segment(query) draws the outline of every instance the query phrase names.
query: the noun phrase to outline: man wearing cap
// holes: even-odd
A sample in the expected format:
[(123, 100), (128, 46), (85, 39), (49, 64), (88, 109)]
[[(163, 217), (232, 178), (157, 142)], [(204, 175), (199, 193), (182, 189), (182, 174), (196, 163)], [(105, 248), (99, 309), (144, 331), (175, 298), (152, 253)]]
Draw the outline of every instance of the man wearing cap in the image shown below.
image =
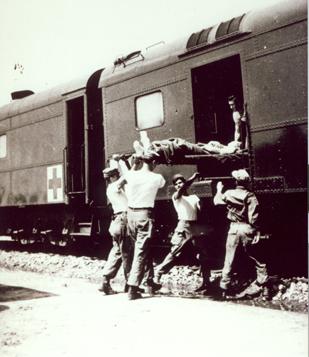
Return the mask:
[(201, 175), (197, 172), (187, 180), (180, 173), (173, 176), (172, 182), (176, 190), (172, 197), (173, 203), (178, 216), (178, 223), (171, 240), (172, 245), (171, 250), (165, 258), (163, 262), (158, 266), (156, 273), (157, 282), (159, 282), (162, 275), (168, 273), (175, 263), (175, 260), (182, 252), (186, 243), (192, 239), (193, 246), (194, 244), (199, 251), (199, 255), (201, 262), (201, 266), (203, 281), (202, 286), (196, 290), (197, 292), (206, 290), (209, 279), (210, 272), (207, 261), (208, 253), (198, 237), (205, 234), (199, 225), (197, 225), (197, 212), (201, 209), (200, 200), (197, 195), (188, 195), (187, 190), (197, 177)]
[(227, 190), (224, 194), (222, 181), (217, 183), (217, 192), (214, 198), (214, 205), (227, 205), (228, 213), (227, 217), (231, 221), (226, 244), (226, 251), (224, 264), (220, 286), (223, 290), (223, 298), (230, 294), (231, 277), (231, 273), (234, 263), (235, 254), (237, 249), (242, 246), (247, 254), (254, 262), (257, 274), (257, 278), (255, 283), (257, 287), (260, 287), (255, 293), (259, 290), (262, 290), (262, 286), (266, 281), (268, 276), (266, 266), (257, 260), (254, 256), (254, 250), (251, 246), (255, 243), (254, 238), (258, 228), (257, 224), (259, 203), (255, 194), (248, 189), (250, 178), (245, 169), (232, 171), (232, 176), (236, 181), (236, 189)]
[[(107, 295), (109, 295), (117, 293), (110, 287), (110, 279), (112, 279), (116, 276), (122, 262), (123, 263), (124, 275), (127, 283), (132, 262), (133, 252), (133, 248), (131, 244), (131, 241), (127, 233), (127, 198), (123, 190), (124, 182), (123, 180), (119, 179), (119, 172), (117, 168), (108, 168), (103, 171), (103, 175), (108, 185), (106, 192), (108, 198), (112, 206), (113, 214), (109, 230), (113, 240), (113, 246), (110, 252), (106, 263), (103, 270), (103, 280), (102, 287), (98, 290)], [(128, 287), (126, 283), (125, 291), (128, 291)]]

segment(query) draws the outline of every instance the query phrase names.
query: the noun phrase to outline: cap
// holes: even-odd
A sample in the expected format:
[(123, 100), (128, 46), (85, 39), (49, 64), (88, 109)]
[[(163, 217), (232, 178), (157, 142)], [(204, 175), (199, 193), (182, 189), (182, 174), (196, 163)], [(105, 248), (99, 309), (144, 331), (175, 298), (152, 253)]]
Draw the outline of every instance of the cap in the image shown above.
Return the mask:
[(103, 176), (105, 179), (111, 177), (115, 175), (119, 175), (119, 172), (117, 168), (107, 168), (103, 170)]
[(184, 182), (186, 181), (183, 175), (179, 174), (175, 174), (172, 179), (172, 183), (175, 184), (175, 182), (179, 179), (183, 180)]
[(246, 170), (242, 169), (238, 170), (234, 170), (231, 174), (233, 178), (234, 177), (237, 181), (244, 181), (248, 182), (250, 179), (250, 177)]

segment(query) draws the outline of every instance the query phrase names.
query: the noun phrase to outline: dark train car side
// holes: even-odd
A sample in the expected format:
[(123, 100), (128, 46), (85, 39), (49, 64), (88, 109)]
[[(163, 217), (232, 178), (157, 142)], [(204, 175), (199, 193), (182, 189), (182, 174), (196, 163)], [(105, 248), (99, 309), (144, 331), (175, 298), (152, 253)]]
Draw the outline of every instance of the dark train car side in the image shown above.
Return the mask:
[(90, 76), (79, 79), (43, 92), (26, 96), (0, 108), (0, 137), (2, 141), (0, 180), (1, 193), (0, 197), (1, 233), (10, 235), (23, 243), (47, 240), (54, 244), (65, 245), (68, 241), (80, 238), (92, 238), (106, 230), (108, 225), (104, 216), (109, 214), (106, 204), (105, 188), (102, 176), (104, 144), (102, 121), (102, 107), (98, 82), (102, 69)]
[(168, 245), (168, 236), (175, 227), (176, 219), (170, 198), (173, 191), (172, 176), (180, 171), (187, 178), (198, 169), (203, 178), (191, 187), (192, 192), (200, 196), (205, 204), (201, 219), (209, 225), (209, 241), (213, 255), (213, 268), (222, 268), (226, 233), (228, 224), (225, 211), (212, 205), (216, 184), (221, 179), (228, 188), (232, 183), (230, 176), (232, 169), (246, 168), (253, 178), (252, 187), (261, 202), (262, 233), (272, 234), (272, 238), (261, 243), (273, 268), (306, 274), (307, 266), (307, 0), (284, 1), (265, 9), (258, 9), (194, 33), (169, 45), (162, 43), (117, 59), (111, 66), (80, 79), (37, 94), (17, 93), (15, 101), (0, 108), (0, 232), (23, 242), (47, 240), (55, 244), (65, 245), (68, 241), (84, 239), (92, 241), (105, 235), (110, 221), (110, 215), (102, 172), (106, 165), (113, 165), (113, 154), (134, 154), (133, 142), (140, 139), (140, 132), (146, 131), (151, 141), (160, 141), (178, 137), (190, 143), (217, 141), (225, 145), (234, 139), (234, 125), (227, 99), (231, 95), (236, 95), (240, 111), (247, 111), (246, 137), (248, 145), (240, 155), (187, 155), (168, 164), (158, 165), (156, 169), (168, 182), (158, 193), (156, 205), (156, 245)]
[(232, 94), (236, 96), (242, 108), (246, 108), (248, 125), (248, 149), (239, 158), (220, 160), (214, 155), (197, 157), (191, 156), (170, 165), (160, 165), (157, 169), (167, 180), (167, 185), (159, 191), (157, 204), (158, 232), (164, 237), (175, 226), (175, 218), (170, 214), (171, 208), (170, 198), (173, 188), (170, 180), (175, 173), (181, 172), (188, 178), (196, 169), (203, 174), (203, 180), (192, 186), (192, 191), (202, 197), (206, 206), (204, 220), (208, 222), (217, 245), (221, 247), (218, 254), (222, 262), (227, 221), (224, 213), (212, 205), (216, 181), (223, 180), (228, 187), (231, 170), (238, 168), (247, 168), (253, 179), (253, 189), (257, 193), (262, 209), (261, 216), (262, 232), (272, 234), (272, 239), (265, 244), (271, 267), (306, 272), (307, 262), (307, 1), (300, 0), (292, 2), (287, 1), (265, 9), (252, 11), (230, 20), (202, 30), (169, 46), (161, 44), (149, 48), (145, 51), (137, 51), (115, 62), (113, 68), (108, 68), (102, 73), (99, 85), (102, 89), (104, 116), (106, 160), (111, 160), (113, 154), (133, 153), (132, 142), (140, 138), (140, 131), (146, 130), (151, 142), (171, 138), (182, 138), (191, 143), (215, 141), (226, 144), (233, 140), (234, 126), (227, 99)]

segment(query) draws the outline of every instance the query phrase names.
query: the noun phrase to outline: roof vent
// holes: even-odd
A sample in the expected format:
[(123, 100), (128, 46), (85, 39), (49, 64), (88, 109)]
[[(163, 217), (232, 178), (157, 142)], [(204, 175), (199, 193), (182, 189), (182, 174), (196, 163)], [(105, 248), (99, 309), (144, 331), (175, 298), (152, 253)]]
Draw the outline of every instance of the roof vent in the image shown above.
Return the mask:
[(216, 34), (216, 40), (220, 40), (220, 39), (228, 36), (232, 36), (238, 34), (239, 34), (240, 28), (240, 24), (245, 14), (243, 14), (243, 15), (236, 18), (233, 18), (232, 20), (224, 22), (220, 24)]
[(15, 100), (24, 98), (33, 94), (34, 94), (34, 92), (30, 90), (21, 90), (23, 91), (19, 91), (13, 92), (11, 94), (12, 100)]
[(241, 31), (240, 28), (241, 22), (244, 18), (245, 14), (238, 17), (222, 23), (218, 27), (214, 38), (210, 38), (210, 33), (214, 26), (192, 34), (189, 39), (187, 43), (187, 51), (193, 50), (193, 49), (206, 46), (206, 45), (210, 45), (229, 38), (247, 33)]

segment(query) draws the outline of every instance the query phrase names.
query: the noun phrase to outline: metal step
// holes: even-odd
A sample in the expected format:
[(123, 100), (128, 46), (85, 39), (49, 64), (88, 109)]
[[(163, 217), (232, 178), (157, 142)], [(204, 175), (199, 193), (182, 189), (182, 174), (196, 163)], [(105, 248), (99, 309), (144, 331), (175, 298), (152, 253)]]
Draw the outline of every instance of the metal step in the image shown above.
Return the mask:
[(78, 232), (74, 232), (69, 234), (71, 235), (69, 236), (74, 237), (90, 237), (90, 231), (89, 233), (87, 232), (82, 232), (84, 233)]
[(79, 231), (78, 233), (89, 233), (90, 236), (91, 228), (91, 222), (80, 222), (82, 223), (78, 223)]

